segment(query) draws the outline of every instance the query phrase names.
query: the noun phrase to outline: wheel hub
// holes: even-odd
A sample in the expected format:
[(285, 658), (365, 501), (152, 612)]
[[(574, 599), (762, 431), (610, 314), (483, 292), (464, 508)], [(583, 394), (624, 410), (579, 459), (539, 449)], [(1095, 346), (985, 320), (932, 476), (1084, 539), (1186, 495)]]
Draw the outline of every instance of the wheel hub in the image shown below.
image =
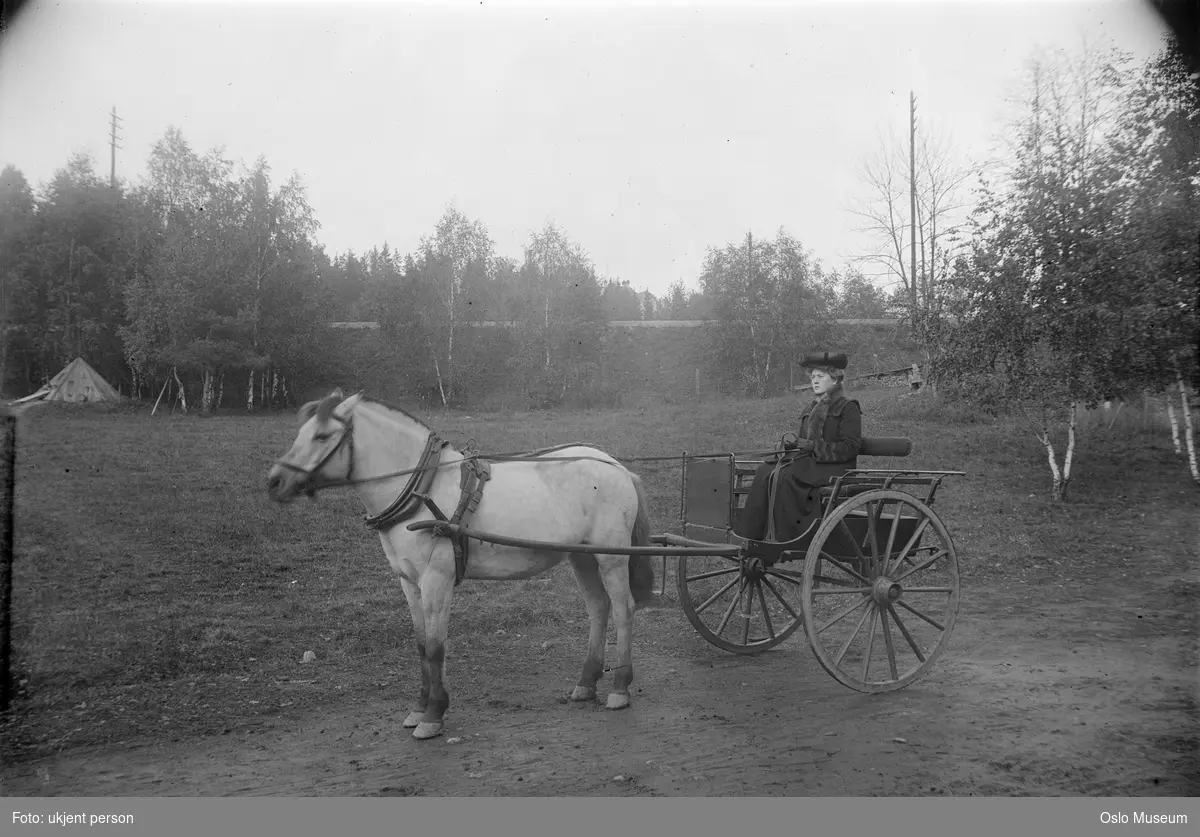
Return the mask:
[(761, 556), (753, 556), (745, 561), (743, 565), (743, 576), (749, 580), (761, 580), (766, 574), (766, 563)]
[(901, 598), (903, 591), (902, 586), (885, 577), (880, 577), (875, 580), (872, 589), (872, 599), (881, 607), (885, 607), (897, 601)]

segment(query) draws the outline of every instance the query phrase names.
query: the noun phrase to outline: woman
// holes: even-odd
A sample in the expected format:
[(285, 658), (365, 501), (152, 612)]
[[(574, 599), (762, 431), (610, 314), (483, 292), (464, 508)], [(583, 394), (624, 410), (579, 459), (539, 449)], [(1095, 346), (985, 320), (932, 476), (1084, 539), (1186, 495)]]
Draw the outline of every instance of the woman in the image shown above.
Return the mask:
[(734, 533), (749, 539), (780, 542), (793, 540), (805, 532), (821, 515), (818, 488), (829, 484), (831, 479), (857, 467), (857, 456), (862, 447), (861, 412), (858, 401), (845, 398), (842, 385), (848, 360), (845, 354), (826, 354), (807, 355), (801, 365), (809, 369), (815, 399), (801, 414), (799, 432), (784, 434), (784, 451), (777, 461), (770, 461), (759, 467), (746, 503), (734, 525)]

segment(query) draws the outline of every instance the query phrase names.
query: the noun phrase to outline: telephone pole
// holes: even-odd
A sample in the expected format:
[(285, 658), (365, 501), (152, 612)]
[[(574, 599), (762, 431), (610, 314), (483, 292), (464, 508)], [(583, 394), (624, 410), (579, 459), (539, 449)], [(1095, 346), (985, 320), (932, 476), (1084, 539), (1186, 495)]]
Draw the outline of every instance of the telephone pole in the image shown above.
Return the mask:
[(915, 92), (910, 91), (910, 245), (910, 297), (912, 325), (915, 333), (918, 319), (916, 283), (917, 279), (916, 269), (917, 235), (916, 227), (917, 221), (916, 194), (915, 146), (916, 116)]
[(123, 147), (117, 145), (117, 138), (118, 122), (122, 120), (116, 114), (115, 105), (110, 113), (110, 136), (111, 158), (110, 181), (110, 187), (115, 187), (115, 170), (116, 150)]

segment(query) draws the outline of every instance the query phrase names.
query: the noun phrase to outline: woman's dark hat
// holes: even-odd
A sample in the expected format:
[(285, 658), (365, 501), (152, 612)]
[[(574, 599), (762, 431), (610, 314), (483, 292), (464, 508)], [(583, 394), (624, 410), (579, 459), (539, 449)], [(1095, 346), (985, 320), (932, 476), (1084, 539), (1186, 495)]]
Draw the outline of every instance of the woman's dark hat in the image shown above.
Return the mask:
[(843, 353), (833, 354), (826, 352), (821, 354), (813, 354), (805, 355), (800, 365), (805, 368), (824, 367), (846, 370), (848, 360), (847, 355)]

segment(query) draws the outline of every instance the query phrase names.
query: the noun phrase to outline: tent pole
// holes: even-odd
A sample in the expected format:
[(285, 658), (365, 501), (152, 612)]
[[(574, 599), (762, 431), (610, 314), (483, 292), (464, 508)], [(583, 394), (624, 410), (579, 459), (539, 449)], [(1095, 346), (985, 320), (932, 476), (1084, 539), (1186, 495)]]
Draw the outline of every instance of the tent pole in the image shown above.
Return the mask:
[(164, 383), (164, 385), (156, 401), (151, 413), (151, 417), (155, 414), (163, 395), (170, 381), (169, 377)]

